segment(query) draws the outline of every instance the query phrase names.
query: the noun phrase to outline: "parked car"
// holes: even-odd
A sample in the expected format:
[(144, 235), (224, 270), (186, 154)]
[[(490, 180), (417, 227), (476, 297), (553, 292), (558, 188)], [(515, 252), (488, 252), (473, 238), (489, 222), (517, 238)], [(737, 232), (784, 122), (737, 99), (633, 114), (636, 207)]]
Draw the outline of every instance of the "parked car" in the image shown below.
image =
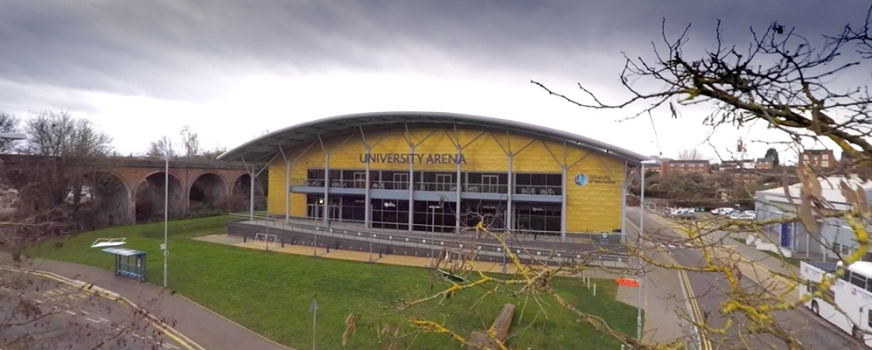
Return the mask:
[(670, 214), (672, 217), (686, 219), (692, 219), (696, 217), (694, 209), (690, 208), (679, 208), (671, 211)]
[(730, 207), (724, 207), (720, 208), (717, 208), (710, 211), (714, 215), (719, 215), (717, 216), (723, 215), (727, 215), (735, 211), (735, 209)]
[(696, 215), (694, 211), (692, 210), (687, 210), (685, 211), (681, 211), (674, 215), (674, 217), (681, 219), (695, 219)]
[(756, 220), (756, 214), (753, 212), (742, 212), (742, 213), (738, 215), (733, 219), (740, 220), (747, 220), (751, 221), (752, 220)]

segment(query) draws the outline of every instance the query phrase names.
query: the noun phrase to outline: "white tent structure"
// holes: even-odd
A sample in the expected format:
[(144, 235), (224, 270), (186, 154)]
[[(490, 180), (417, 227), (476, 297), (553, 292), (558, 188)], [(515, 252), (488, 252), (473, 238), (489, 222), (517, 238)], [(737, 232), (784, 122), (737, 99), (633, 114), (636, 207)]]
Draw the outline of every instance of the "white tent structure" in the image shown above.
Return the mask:
[[(852, 233), (847, 231), (841, 219), (829, 219), (817, 221), (820, 236), (809, 234), (808, 230), (799, 223), (773, 224), (763, 228), (770, 241), (775, 243), (784, 249), (807, 254), (821, 254), (825, 252), (831, 252), (834, 248), (841, 251), (849, 251), (855, 244)], [(800, 183), (786, 187), (779, 187), (762, 191), (758, 191), (755, 195), (756, 204), (755, 209), (758, 220), (795, 217), (800, 200)], [(855, 177), (832, 176), (820, 179), (821, 185), (821, 196), (837, 210), (847, 210), (850, 206), (840, 190), (840, 184), (843, 180), (853, 189), (859, 188), (865, 190), (867, 198), (872, 198), (872, 181), (863, 181)]]

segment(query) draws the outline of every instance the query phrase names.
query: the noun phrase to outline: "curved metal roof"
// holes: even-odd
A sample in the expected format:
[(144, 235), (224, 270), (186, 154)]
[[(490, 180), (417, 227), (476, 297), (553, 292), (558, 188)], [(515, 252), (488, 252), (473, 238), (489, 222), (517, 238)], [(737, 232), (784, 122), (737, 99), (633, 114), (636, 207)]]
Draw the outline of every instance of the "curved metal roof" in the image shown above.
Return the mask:
[(571, 144), (590, 149), (626, 160), (633, 164), (637, 164), (648, 157), (580, 135), (526, 123), (494, 118), (461, 114), (437, 112), (378, 112), (344, 115), (320, 119), (302, 123), (272, 132), (247, 142), (219, 156), (218, 160), (234, 160), (243, 159), (247, 162), (259, 163), (269, 161), (279, 153), (280, 147), (285, 149), (317, 140), (319, 136), (325, 138), (363, 129), (382, 128), (394, 124), (404, 124), (410, 126), (454, 126), (495, 131), (507, 131), (511, 133)]

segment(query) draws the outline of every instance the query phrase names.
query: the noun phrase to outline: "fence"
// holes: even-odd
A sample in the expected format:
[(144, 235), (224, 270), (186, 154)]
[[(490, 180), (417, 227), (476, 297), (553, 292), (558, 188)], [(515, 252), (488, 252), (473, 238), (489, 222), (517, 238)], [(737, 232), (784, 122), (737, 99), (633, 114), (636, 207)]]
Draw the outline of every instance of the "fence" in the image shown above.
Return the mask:
[[(257, 233), (265, 233), (276, 234), (286, 243), (344, 250), (367, 251), (371, 254), (386, 254), (431, 257), (447, 251), (451, 254), (465, 254), (478, 261), (503, 262), (507, 259), (505, 249), (495, 240), (473, 231), (459, 235), (455, 234), (449, 235), (423, 232), (417, 233), (381, 231), (370, 229), (347, 227), (331, 227), (312, 221), (302, 221), (278, 219), (267, 216), (254, 216), (254, 222), (239, 222), (230, 230), (230, 234), (253, 236)], [(602, 253), (596, 245), (550, 241), (519, 240), (509, 239), (507, 245), (513, 254), (524, 263), (569, 264), (578, 264), (625, 268), (630, 256), (614, 252)], [(230, 214), (238, 221), (250, 221), (248, 216)], [(562, 245), (577, 248), (575, 249), (561, 249)], [(249, 225), (244, 227), (237, 225)]]

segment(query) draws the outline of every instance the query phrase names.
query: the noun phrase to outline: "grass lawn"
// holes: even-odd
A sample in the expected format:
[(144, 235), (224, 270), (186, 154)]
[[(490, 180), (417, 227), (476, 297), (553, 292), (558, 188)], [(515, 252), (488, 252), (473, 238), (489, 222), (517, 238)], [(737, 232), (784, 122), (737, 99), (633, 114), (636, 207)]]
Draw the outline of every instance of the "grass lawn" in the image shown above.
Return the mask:
[[(620, 349), (620, 343), (584, 325), (550, 299), (545, 299), (544, 314), (532, 299), (511, 296), (509, 291), (501, 290), (477, 301), (487, 291), (483, 288), (460, 292), (436, 308), (433, 303), (398, 314), (390, 309), (399, 300), (411, 301), (445, 287), (444, 281), (432, 278), (427, 269), (314, 258), (246, 249), (195, 241), (190, 237), (226, 232), (227, 216), (170, 222), (169, 286), (189, 298), (275, 341), (297, 348), (307, 348), (311, 341), (311, 315), (308, 310), (312, 295), (318, 294), (318, 348), (340, 349), (345, 317), (352, 312), (361, 315), (356, 333), (348, 340), (347, 349), (376, 349), (386, 345), (386, 336), (379, 338), (376, 331), (381, 324), (403, 325), (405, 331), (411, 331), (404, 321), (414, 317), (425, 317), (467, 337), (472, 331), (487, 328), (504, 303), (515, 303), (516, 310), (508, 344), (519, 349)], [(49, 242), (33, 250), (31, 254), (40, 257), (86, 264), (111, 269), (111, 257), (97, 250), (84, 249), (98, 237), (127, 237), (127, 247), (148, 252), (147, 280), (158, 285), (162, 279), (162, 257), (158, 251), (163, 239), (163, 223), (120, 227), (80, 234), (66, 239), (57, 247), (55, 242)], [(627, 334), (635, 333), (635, 308), (615, 300), (617, 288), (614, 281), (598, 281), (597, 298), (583, 286), (580, 279), (556, 278), (549, 282), (562, 296), (582, 310), (604, 318), (614, 328)], [(461, 348), (444, 335), (422, 334), (404, 338), (402, 348), (427, 349)]]

